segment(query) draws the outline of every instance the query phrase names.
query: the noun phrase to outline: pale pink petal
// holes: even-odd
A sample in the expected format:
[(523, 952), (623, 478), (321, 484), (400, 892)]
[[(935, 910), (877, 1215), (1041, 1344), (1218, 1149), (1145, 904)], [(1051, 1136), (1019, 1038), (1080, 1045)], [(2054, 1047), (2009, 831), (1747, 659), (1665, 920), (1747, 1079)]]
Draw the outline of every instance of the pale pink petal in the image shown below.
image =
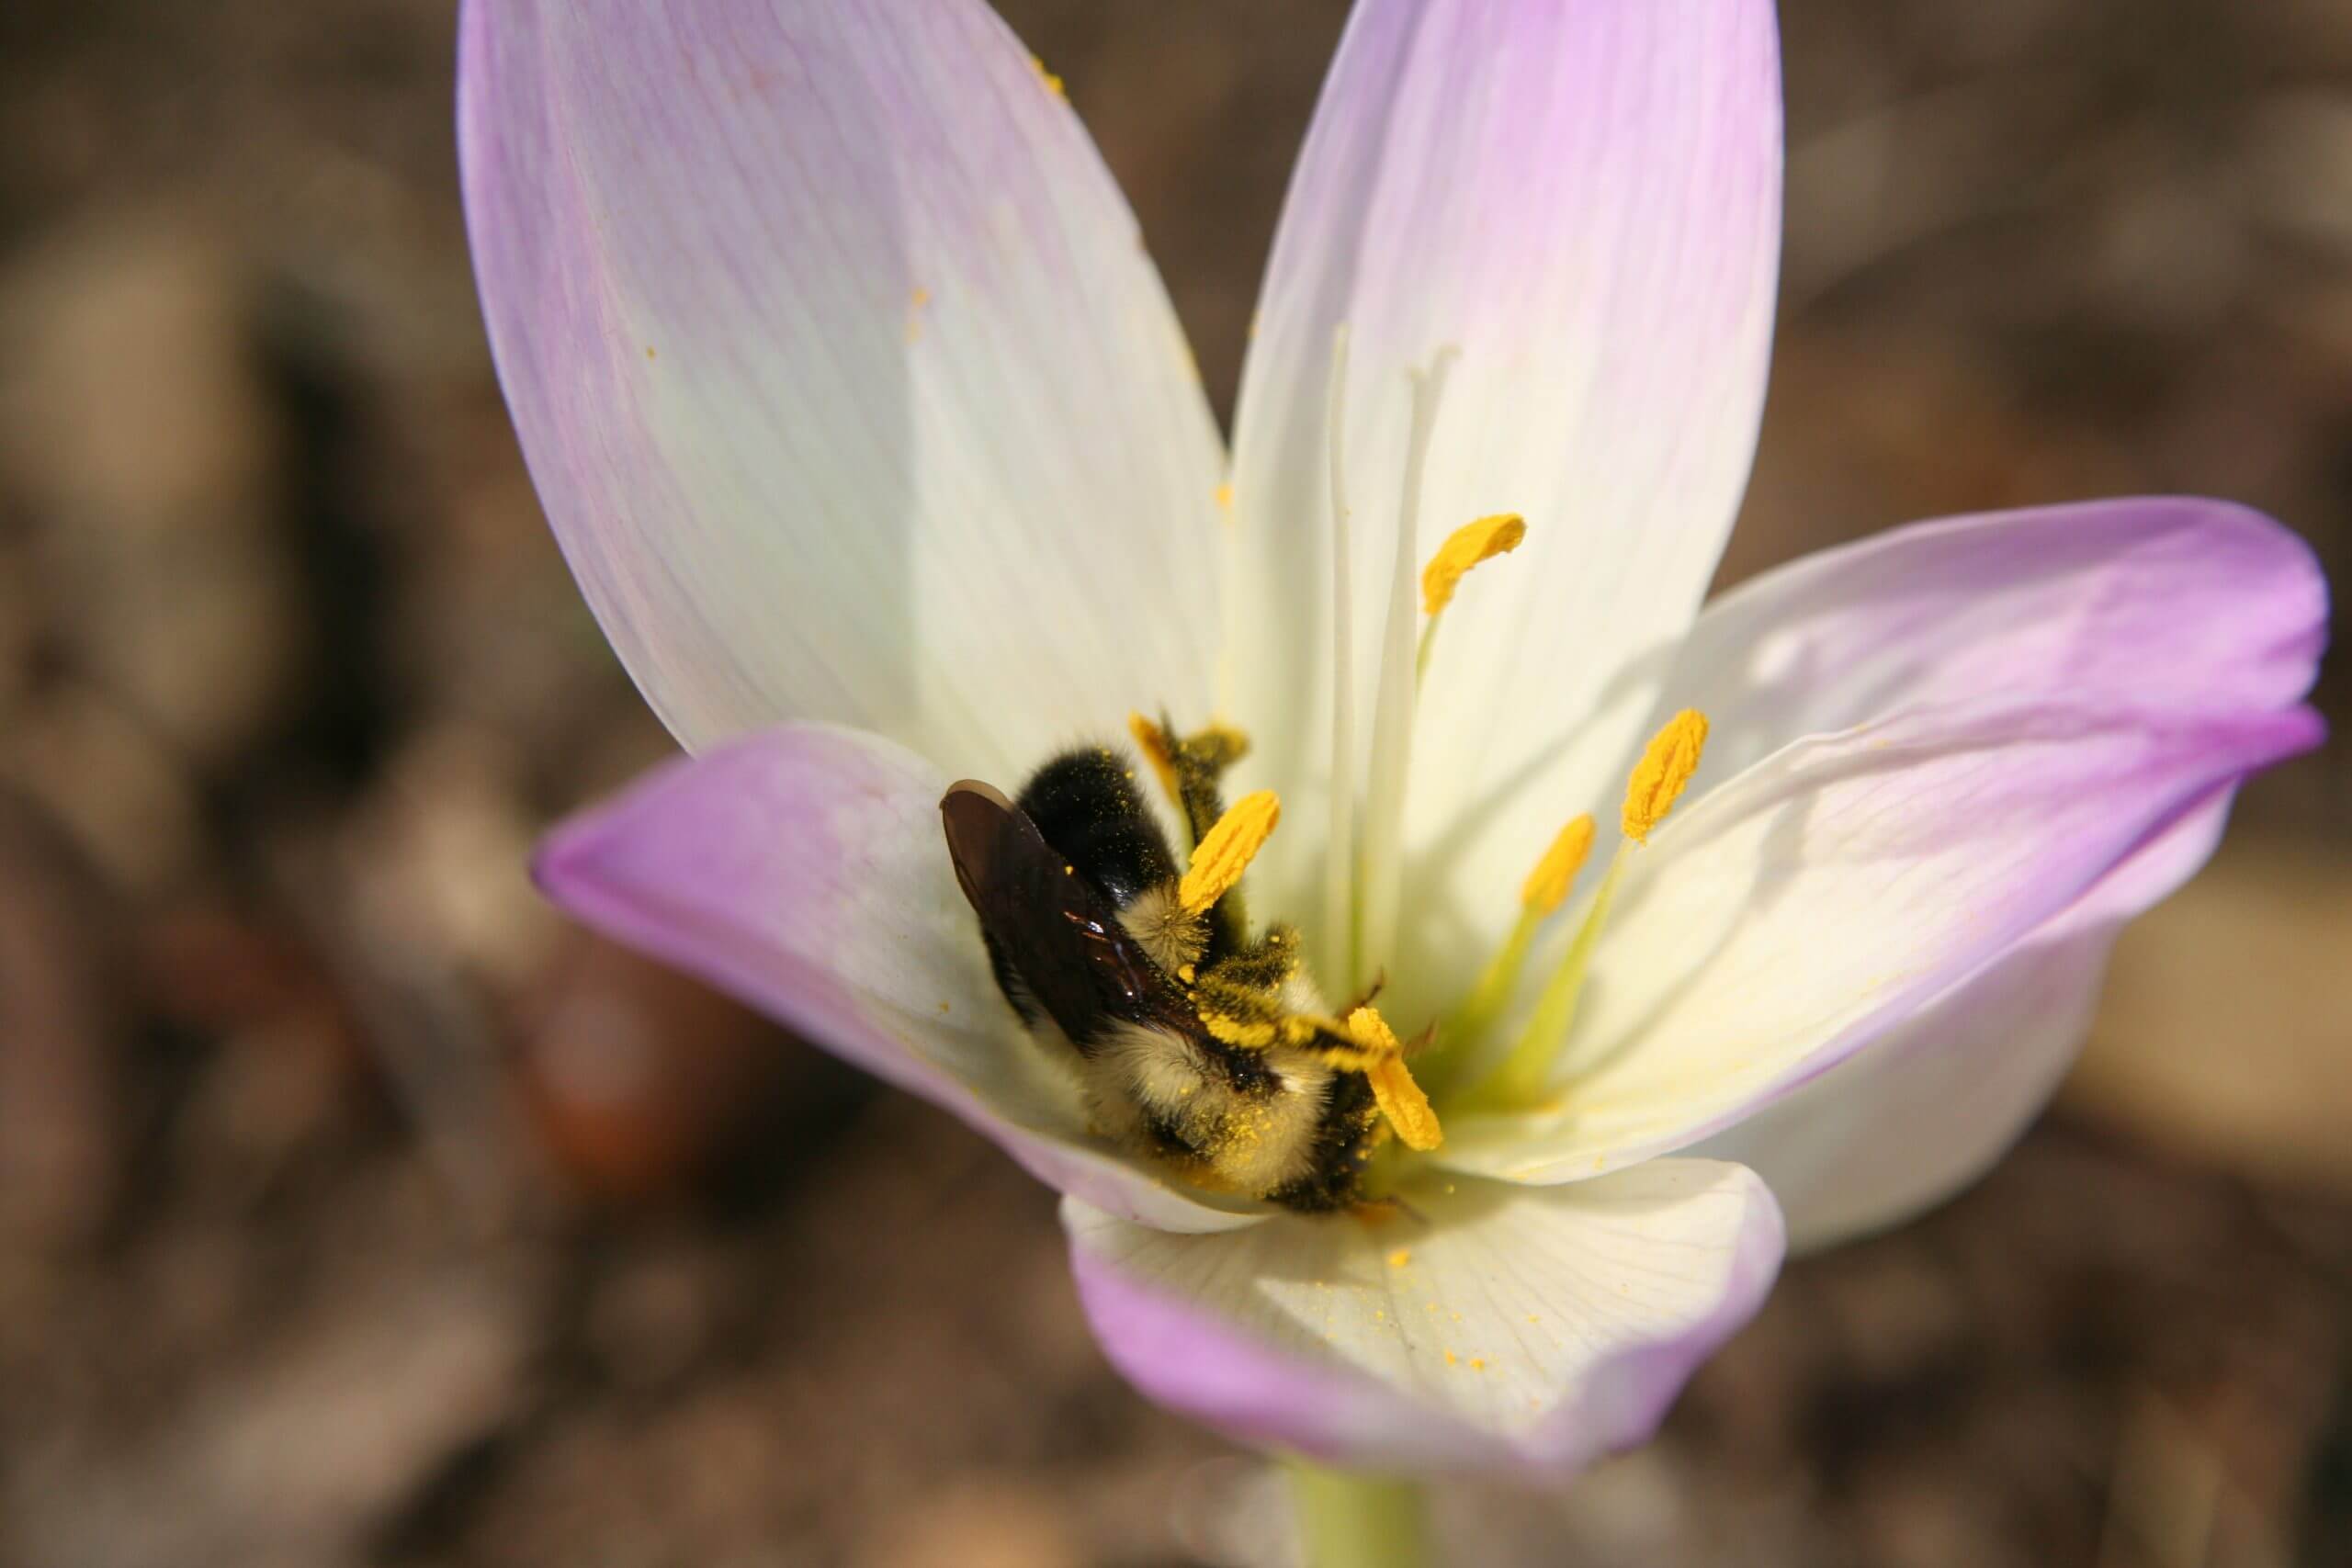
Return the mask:
[(1781, 1222), (1763, 1183), (1736, 1166), (1660, 1160), (1602, 1180), (1539, 1190), (1464, 1179), (1409, 1190), (1408, 1210), (1377, 1225), (1355, 1219), (1283, 1218), (1234, 1235), (1177, 1236), (1148, 1230), (1069, 1202), (1064, 1208), (1080, 1299), (1110, 1360), (1147, 1395), (1245, 1442), (1295, 1451), (1326, 1462), (1397, 1472), (1493, 1472), (1551, 1482), (1650, 1435), (1690, 1372), (1750, 1317), (1767, 1293), (1781, 1256)]
[(468, 220), (493, 352), (535, 482), (591, 606), (650, 703), (690, 748), (783, 718), (840, 721), (890, 735), (959, 772), (1006, 777), (1076, 731), (1114, 728), (1136, 705), (1205, 711), (1216, 663), (1218, 444), (1185, 345), (1129, 211), (1064, 99), (979, 0), (734, 4), (715, 0), (471, 0), (462, 14), (459, 128)]
[[(1780, 240), (1781, 120), (1776, 28), (1770, 0), (1365, 0), (1357, 6), (1323, 95), (1279, 231), (1236, 418), (1238, 716), (1258, 741), (1267, 779), (1285, 785), (1329, 777), (1332, 592), (1326, 463), (1327, 382), (1336, 329), (1351, 334), (1347, 423), (1359, 742), (1368, 743), (1374, 651), (1386, 604), (1406, 448), (1408, 368), (1458, 350), (1440, 408), (1417, 558), (1428, 555), (1453, 526), (1495, 512), (1524, 513), (1527, 543), (1465, 582), (1433, 654), (1419, 728), (1408, 839), (1462, 833), (1416, 863), (1417, 899), (1457, 894), (1464, 919), (1508, 924), (1510, 888), (1566, 813), (1589, 802), (1655, 692), (1606, 684), (1627, 660), (1683, 633), (1714, 567), (1747, 476), (1765, 384)], [(1272, 844), (1260, 881), (1283, 902), (1307, 886), (1322, 845), (1302, 835)], [(1513, 790), (1470, 818), (1464, 803), (1506, 780)]]
[(1931, 707), (1791, 746), (1685, 807), (1631, 858), (1548, 1103), (1533, 1112), (1451, 1118), (1442, 1161), (1485, 1174), (1538, 1182), (1575, 1180), (1697, 1142), (1826, 1071), (1917, 1016), (1946, 990), (2030, 939), (2136, 852), (2248, 773), (2316, 743), (2319, 723), (2307, 710), (2213, 716), (2051, 702)]
[(1679, 654), (1657, 716), (1696, 706), (1713, 722), (1700, 785), (1734, 775), (1799, 736), (1849, 728), (1908, 707), (1977, 698), (2112, 700), (2189, 712), (2263, 711), (2292, 705), (2309, 689), (2327, 630), (2327, 591), (2307, 544), (2276, 522), (2234, 503), (2188, 497), (2098, 502), (1922, 523), (1804, 558), (1747, 582), (1706, 608)]
[(922, 759), (882, 738), (820, 726), (770, 728), (655, 772), (618, 800), (568, 821), (547, 840), (534, 869), (551, 899), (606, 934), (718, 985), (848, 1060), (961, 1116), (1054, 1187), (1145, 1224), (1204, 1231), (1255, 1223), (1263, 1209), (1195, 1194), (1091, 1136), (1071, 1085), (1021, 1028), (993, 981), (976, 922), (955, 881), (937, 805), (949, 781)]
[[(2326, 629), (2326, 591), (2306, 545), (2269, 519), (2227, 503), (2187, 498), (2099, 502), (1925, 524), (1797, 562), (1744, 586), (1702, 614), (1666, 703), (1703, 707), (1715, 718), (1706, 771), (1727, 775), (1793, 733), (1844, 728), (1895, 705), (1996, 693), (2043, 691), (2164, 704), (2180, 711), (2264, 710), (2290, 705), (2309, 688)], [(1950, 1195), (1997, 1159), (2039, 1111), (2075, 1056), (2120, 927), (2195, 873), (2217, 841), (2229, 803), (2226, 790), (2109, 875), (2075, 905), (1869, 1049), (1703, 1144), (1699, 1152), (1755, 1166), (1781, 1198), (1795, 1246), (1812, 1247), (1894, 1223)]]

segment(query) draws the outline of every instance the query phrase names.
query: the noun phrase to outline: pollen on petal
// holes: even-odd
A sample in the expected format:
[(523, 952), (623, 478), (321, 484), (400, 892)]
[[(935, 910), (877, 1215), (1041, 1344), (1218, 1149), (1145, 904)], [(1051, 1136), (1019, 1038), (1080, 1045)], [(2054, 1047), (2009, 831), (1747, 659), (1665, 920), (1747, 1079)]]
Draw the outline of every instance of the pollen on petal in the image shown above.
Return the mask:
[(1556, 909), (1566, 898), (1595, 840), (1596, 826), (1590, 814), (1582, 814), (1567, 821), (1523, 883), (1521, 893), (1522, 907), (1539, 914), (1547, 914)]
[(1040, 57), (1034, 54), (1030, 56), (1030, 63), (1035, 73), (1048, 91), (1057, 96), (1067, 96), (1066, 88), (1062, 78), (1048, 70)]
[(1346, 1019), (1350, 1035), (1358, 1046), (1374, 1057), (1363, 1070), (1383, 1115), (1405, 1146), (1424, 1153), (1441, 1145), (1443, 1135), (1436, 1113), (1407, 1066), (1397, 1038), (1377, 1010), (1368, 1006), (1355, 1009)]
[(1679, 713), (1653, 737), (1630, 779), (1623, 808), (1623, 828), (1626, 837), (1637, 843), (1645, 842), (1649, 834), (1663, 821), (1690, 782), (1699, 765), (1708, 732), (1708, 723), (1702, 713), (1688, 708)]
[(1516, 548), (1524, 538), (1527, 530), (1523, 518), (1515, 513), (1490, 515), (1456, 528), (1425, 566), (1421, 579), (1425, 613), (1433, 616), (1444, 609), (1453, 596), (1463, 577), (1474, 567)]
[(1233, 804), (1202, 839), (1193, 851), (1189, 868), (1180, 883), (1179, 898), (1184, 908), (1194, 915), (1206, 912), (1237, 884), (1279, 822), (1281, 808), (1278, 796), (1272, 791), (1258, 791)]

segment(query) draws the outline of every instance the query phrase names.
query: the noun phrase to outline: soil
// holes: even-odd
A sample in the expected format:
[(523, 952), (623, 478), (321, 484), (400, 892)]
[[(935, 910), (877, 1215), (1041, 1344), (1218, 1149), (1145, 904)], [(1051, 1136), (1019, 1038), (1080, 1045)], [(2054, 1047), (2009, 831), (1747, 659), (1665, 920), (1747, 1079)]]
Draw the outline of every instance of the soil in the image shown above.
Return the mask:
[[(617, 1568), (1258, 1565), (1283, 1562), (1280, 1492), (1257, 1461), (1144, 1404), (1103, 1365), (1077, 1314), (1050, 1195), (951, 1120), (862, 1078), (725, 1000), (565, 925), (524, 875), (537, 831), (669, 750), (581, 604), (536, 507), (483, 347), (457, 199), (450, 115), (453, 0), (17, 0), (0, 13), (0, 1568), (269, 1568), (544, 1563)], [(1899, 1233), (1792, 1265), (1765, 1314), (1696, 1380), (1657, 1441), (1553, 1495), (1463, 1490), (1443, 1501), (1450, 1562), (2330, 1568), (2352, 1561), (2352, 781), (2334, 747), (2249, 788), (2221, 863), (2125, 945), (2090, 1057), (2055, 1112), (1980, 1187)], [(2291, 522), (2345, 581), (2352, 556), (2352, 0), (1787, 0), (1790, 229), (1780, 354), (1753, 494), (1722, 580), (1912, 517), (2109, 492), (2231, 495)], [(1127, 187), (1226, 412), (1266, 240), (1343, 7), (1339, 0), (1004, 0)], [(2317, 696), (2340, 727), (2352, 703), (2337, 669)]]

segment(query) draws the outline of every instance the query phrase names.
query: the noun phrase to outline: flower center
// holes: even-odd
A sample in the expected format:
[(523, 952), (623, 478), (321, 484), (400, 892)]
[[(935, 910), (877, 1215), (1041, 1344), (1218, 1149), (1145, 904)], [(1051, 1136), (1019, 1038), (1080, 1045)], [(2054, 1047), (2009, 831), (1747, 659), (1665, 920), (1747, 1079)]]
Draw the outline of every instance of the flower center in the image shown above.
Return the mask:
[(1248, 750), (1247, 738), (1221, 724), (1181, 737), (1166, 720), (1131, 715), (1128, 728), (1175, 808), (1184, 848), (1182, 873), (1135, 784), (1135, 769), (1101, 746), (1067, 752), (1041, 767), (1014, 800), (969, 780), (951, 787), (941, 807), (959, 883), (979, 919), (1000, 986), (1030, 1031), (1065, 1052), (1099, 1133), (1176, 1160), (1197, 1179), (1310, 1213), (1354, 1206), (1394, 1180), (1397, 1157), (1438, 1149), (1444, 1135), (1432, 1097), (1477, 1111), (1535, 1104), (1553, 1090), (1586, 971), (1628, 856), (1645, 843), (1693, 777), (1706, 738), (1705, 719), (1687, 711), (1661, 728), (1630, 778), (1622, 816), (1624, 840), (1516, 1041), (1498, 1038), (1545, 922), (1564, 906), (1597, 838), (1589, 815), (1569, 820), (1522, 882), (1516, 926), (1460, 1002), (1402, 1042), (1374, 1003), (1396, 956), (1405, 876), (1404, 822), (1418, 699), (1443, 620), (1468, 572), (1522, 543), (1527, 524), (1514, 513), (1487, 515), (1456, 528), (1424, 563), (1416, 540), (1430, 444), (1452, 351), (1415, 373), (1387, 604), (1377, 652), (1371, 742), (1360, 760), (1355, 745), (1349, 515), (1343, 445), (1347, 337), (1334, 343), (1329, 428), (1335, 626), (1331, 817), (1324, 854), (1325, 972), (1350, 999), (1333, 1008), (1315, 983), (1298, 930), (1277, 921), (1253, 935), (1239, 885), (1283, 818), (1281, 800), (1265, 789), (1224, 806), (1220, 780)]
[[(1513, 996), (1542, 925), (1563, 906), (1596, 840), (1593, 818), (1581, 814), (1565, 824), (1522, 883), (1516, 926), (1460, 1007), (1405, 1044), (1371, 1001), (1379, 983), (1334, 1015), (1302, 966), (1296, 932), (1278, 924), (1255, 944), (1248, 941), (1238, 886), (1282, 819), (1274, 792), (1260, 790), (1218, 811), (1215, 780), (1247, 744), (1228, 728), (1181, 739), (1137, 714), (1129, 726), (1193, 836), (1188, 867), (1169, 892), (1136, 900), (1120, 919), (1183, 987), (1185, 1004), (1209, 1038), (1249, 1054), (1287, 1051), (1319, 1066), (1361, 1075), (1387, 1133), (1408, 1152), (1434, 1151), (1443, 1141), (1439, 1114), (1408, 1062), (1414, 1055), (1441, 1095), (1473, 1111), (1536, 1104), (1550, 1091), (1591, 955), (1626, 863), (1670, 811), (1696, 772), (1708, 729), (1703, 716), (1686, 709), (1657, 732), (1629, 779), (1620, 821), (1624, 841), (1518, 1038), (1498, 1053), (1488, 1044)], [(1226, 931), (1225, 955), (1207, 964), (1213, 920)], [(1220, 1131), (1253, 1133), (1252, 1123), (1232, 1122)], [(1234, 1156), (1217, 1144), (1210, 1156)]]

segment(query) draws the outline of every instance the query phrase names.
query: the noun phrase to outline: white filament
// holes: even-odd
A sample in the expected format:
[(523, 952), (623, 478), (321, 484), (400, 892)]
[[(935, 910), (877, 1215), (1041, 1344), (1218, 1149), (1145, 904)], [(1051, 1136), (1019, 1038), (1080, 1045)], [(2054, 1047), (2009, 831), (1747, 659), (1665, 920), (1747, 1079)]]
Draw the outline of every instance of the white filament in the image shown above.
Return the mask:
[(1333, 609), (1333, 720), (1329, 838), (1325, 855), (1323, 941), (1325, 973), (1338, 977), (1346, 995), (1358, 989), (1359, 955), (1353, 899), (1355, 722), (1351, 661), (1352, 646), (1351, 523), (1344, 479), (1345, 383), (1348, 367), (1349, 331), (1343, 322), (1335, 332), (1327, 404), (1329, 481), (1332, 532)]
[(1376, 693), (1363, 860), (1363, 908), (1361, 952), (1378, 966), (1393, 955), (1404, 889), (1403, 833), (1416, 699), (1416, 630), (1419, 614), (1417, 533), (1427, 459), (1442, 390), (1455, 351), (1442, 349), (1427, 370), (1412, 373), (1411, 423), (1396, 527), (1396, 546)]

